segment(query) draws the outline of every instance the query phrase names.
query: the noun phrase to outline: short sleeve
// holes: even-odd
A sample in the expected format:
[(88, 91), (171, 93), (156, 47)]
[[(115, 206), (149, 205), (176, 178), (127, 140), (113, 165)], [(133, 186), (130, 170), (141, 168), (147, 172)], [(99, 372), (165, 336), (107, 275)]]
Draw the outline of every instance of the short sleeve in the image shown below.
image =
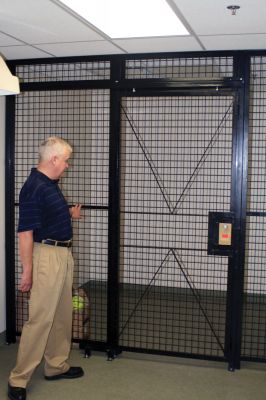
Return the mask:
[(20, 192), (19, 201), (19, 220), (18, 227), (17, 231), (20, 232), (34, 230), (41, 228), (42, 224), (41, 213), (40, 194), (35, 192), (32, 196), (25, 185)]

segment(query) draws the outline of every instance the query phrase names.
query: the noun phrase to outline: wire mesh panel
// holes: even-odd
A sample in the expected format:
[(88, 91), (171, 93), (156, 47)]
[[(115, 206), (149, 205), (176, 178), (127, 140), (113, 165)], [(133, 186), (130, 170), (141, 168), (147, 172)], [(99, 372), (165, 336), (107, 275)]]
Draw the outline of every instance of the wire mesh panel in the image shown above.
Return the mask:
[(251, 69), (250, 108), (249, 113), (250, 125), (249, 148), (248, 200), (247, 215), (245, 279), (244, 292), (243, 330), (242, 343), (242, 357), (249, 358), (266, 359), (266, 354), (266, 271), (265, 267), (266, 261), (266, 205), (265, 201), (266, 197), (266, 175), (265, 177), (266, 165), (265, 147), (266, 139), (266, 120), (265, 116), (266, 108), (266, 57), (251, 57)]
[[(64, 195), (70, 205), (78, 203), (83, 205), (83, 218), (77, 222), (73, 221), (74, 235), (73, 253), (75, 262), (74, 285), (77, 295), (84, 297), (84, 303), (88, 309), (82, 311), (74, 310), (73, 338), (78, 339), (84, 339), (84, 331), (88, 340), (106, 341), (106, 296), (108, 233), (109, 137), (109, 90), (100, 89), (98, 90), (67, 90), (26, 92), (16, 97), (15, 146), (15, 201), (18, 206), (19, 197), (19, 192), (32, 167), (36, 166), (38, 162), (38, 147), (45, 138), (56, 135), (65, 139), (73, 146), (74, 152), (70, 160), (70, 167), (60, 182)], [(19, 293), (18, 286), (21, 269), (16, 243), (16, 274), (17, 316), (17, 331), (20, 332), (23, 324), (27, 318), (28, 295)], [(16, 225), (18, 210), (17, 206), (16, 213)]]
[(195, 78), (199, 79), (206, 78), (218, 78), (233, 77), (233, 57), (203, 57), (191, 57), (146, 59), (135, 59), (126, 60), (126, 79), (155, 79), (159, 78), (164, 79), (182, 79)]
[(87, 80), (93, 80), (110, 79), (110, 61), (92, 61), (88, 62), (82, 61), (84, 62), (78, 62), (68, 63), (70, 62), (61, 63), (45, 64), (43, 63), (31, 65), (18, 65), (16, 68), (16, 72), (19, 77), (21, 82), (41, 82), (54, 81)]
[(122, 98), (121, 121), (121, 204), (120, 227), (121, 231), (120, 256), (120, 326), (119, 345), (129, 348), (215, 357), (224, 357), (228, 257), (207, 256), (208, 211), (230, 211), (232, 146), (232, 118), (233, 96), (163, 96), (158, 97), (126, 97)]

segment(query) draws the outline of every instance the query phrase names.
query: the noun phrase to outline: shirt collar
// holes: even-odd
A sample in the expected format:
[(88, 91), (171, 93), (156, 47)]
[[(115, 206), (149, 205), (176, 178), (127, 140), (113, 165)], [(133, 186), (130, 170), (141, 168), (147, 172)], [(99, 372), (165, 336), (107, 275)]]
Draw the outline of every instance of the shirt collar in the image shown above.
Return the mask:
[(38, 168), (32, 168), (31, 171), (32, 174), (37, 174), (42, 180), (53, 184), (57, 184), (59, 181), (59, 179), (50, 179), (48, 176), (41, 172), (36, 169)]

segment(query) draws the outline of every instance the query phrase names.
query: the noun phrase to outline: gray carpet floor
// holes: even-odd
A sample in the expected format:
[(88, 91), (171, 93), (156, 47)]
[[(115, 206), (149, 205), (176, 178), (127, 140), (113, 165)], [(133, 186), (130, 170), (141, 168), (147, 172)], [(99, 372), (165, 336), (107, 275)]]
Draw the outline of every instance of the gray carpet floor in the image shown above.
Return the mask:
[[(257, 363), (242, 363), (241, 369), (234, 372), (228, 372), (226, 363), (220, 362), (215, 362), (123, 352), (119, 357), (112, 361), (107, 361), (105, 353), (93, 352), (91, 358), (84, 358), (82, 352), (76, 346), (71, 350), (70, 365), (82, 366), (85, 372), (85, 377), (71, 381), (47, 381), (43, 379), (42, 365), (35, 371), (28, 389), (27, 400), (34, 400), (149, 400), (266, 400), (266, 365)], [(8, 346), (4, 344), (0, 346), (0, 400), (7, 399), (6, 391), (8, 375), (16, 360), (17, 344)]]

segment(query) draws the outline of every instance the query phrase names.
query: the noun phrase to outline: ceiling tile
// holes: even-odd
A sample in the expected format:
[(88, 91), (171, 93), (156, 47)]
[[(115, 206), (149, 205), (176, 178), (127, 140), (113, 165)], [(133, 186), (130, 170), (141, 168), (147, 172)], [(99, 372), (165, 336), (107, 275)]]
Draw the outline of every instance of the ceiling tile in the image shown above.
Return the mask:
[(44, 44), (38, 45), (39, 49), (46, 51), (52, 54), (57, 57), (71, 56), (92, 55), (117, 54), (124, 53), (118, 47), (107, 41), (94, 41), (90, 42), (82, 42), (66, 43), (48, 44)]
[(112, 41), (130, 53), (138, 53), (145, 52), (143, 53), (156, 52), (165, 52), (188, 51), (197, 51), (202, 49), (198, 43), (193, 37), (189, 36), (185, 36), (181, 37), (177, 37), (157, 38), (147, 38), (125, 39), (119, 39)]
[(266, 49), (266, 34), (262, 35), (257, 34), (255, 35), (229, 35), (207, 36), (201, 36), (200, 39), (203, 44), (207, 50), (237, 50), (260, 49)]
[(7, 35), (4, 35), (6, 34), (0, 32), (0, 46), (5, 46), (16, 45), (20, 45), (23, 44), (19, 41)]
[(84, 23), (57, 5), (48, 0), (15, 0), (9, 1), (5, 0), (1, 0), (0, 23), (1, 31), (30, 44), (66, 41), (91, 40), (99, 40), (103, 37), (91, 29)]
[(8, 47), (0, 47), (0, 53), (2, 53), (6, 59), (18, 59), (41, 58), (46, 57), (44, 58), (50, 57), (50, 55), (33, 47), (29, 46), (10, 46)]
[[(199, 1), (195, 0), (173, 0), (184, 17), (196, 34), (201, 35), (228, 34), (257, 33), (266, 33), (266, 26), (265, 22), (266, 10), (266, 0), (244, 0), (233, 2), (228, 1), (230, 0), (203, 0)], [(235, 4), (239, 4), (240, 8), (234, 17), (226, 7), (232, 3)]]
[(177, 10), (190, 27), (193, 36), (120, 39), (109, 41), (89, 24), (62, 6), (59, 0), (0, 0), (0, 50), (7, 59), (94, 55), (99, 55), (131, 53), (172, 52), (211, 50), (223, 50), (266, 49), (266, 26), (265, 22), (266, 8), (266, 0), (239, 0), (240, 9), (234, 17), (226, 7), (231, 3), (227, 0), (170, 0), (176, 4)]

